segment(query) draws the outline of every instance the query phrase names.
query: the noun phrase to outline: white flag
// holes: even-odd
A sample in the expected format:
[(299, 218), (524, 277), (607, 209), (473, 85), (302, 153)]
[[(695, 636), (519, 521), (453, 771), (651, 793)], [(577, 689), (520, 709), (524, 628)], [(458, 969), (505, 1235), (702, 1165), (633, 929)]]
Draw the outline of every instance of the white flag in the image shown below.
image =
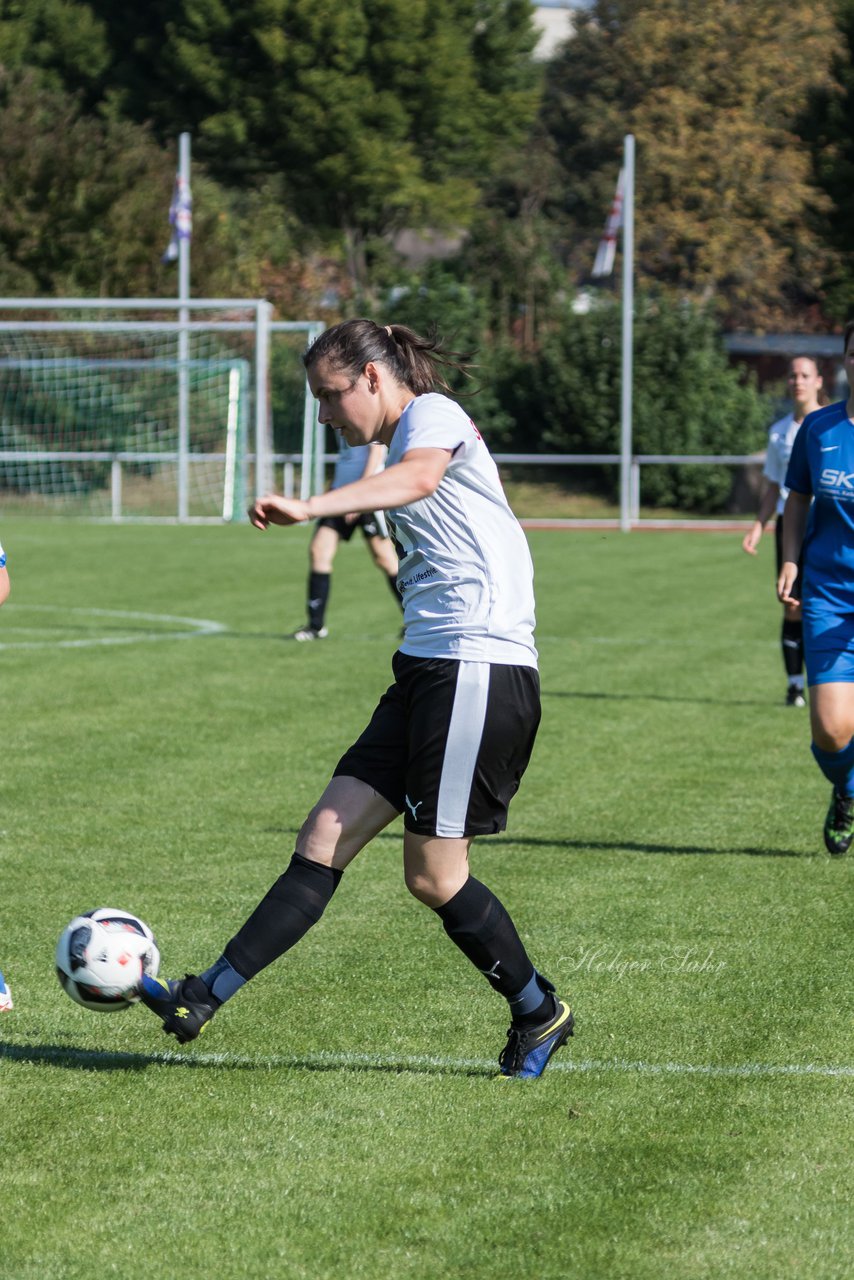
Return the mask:
[(172, 229), (169, 243), (162, 259), (164, 263), (171, 263), (177, 260), (179, 253), (179, 240), (192, 238), (192, 197), (188, 182), (176, 175), (169, 212), (169, 222)]
[(622, 224), (624, 189), (624, 170), (621, 168), (613, 201), (608, 216), (602, 238), (598, 247), (592, 273), (594, 278), (610, 275), (613, 270), (616, 251), (617, 236)]

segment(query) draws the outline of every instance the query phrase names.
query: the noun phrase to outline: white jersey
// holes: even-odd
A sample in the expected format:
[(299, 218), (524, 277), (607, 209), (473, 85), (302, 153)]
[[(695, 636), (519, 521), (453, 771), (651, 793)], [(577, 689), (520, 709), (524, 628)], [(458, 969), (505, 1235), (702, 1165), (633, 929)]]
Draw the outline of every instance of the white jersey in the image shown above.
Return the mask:
[(763, 474), (769, 481), (778, 485), (780, 490), (776, 511), (778, 516), (782, 514), (788, 493), (784, 483), (793, 444), (800, 427), (791, 413), (772, 424), (769, 432), (767, 450)]
[(399, 648), (403, 654), (535, 667), (533, 567), (526, 538), (505, 497), (496, 466), (474, 423), (458, 404), (441, 394), (429, 393), (411, 400), (403, 411), (389, 449), (389, 467), (415, 448), (449, 449), (452, 455), (438, 488), (432, 495), (387, 512), (399, 557), (398, 586), (404, 602), (405, 639)]
[(336, 489), (363, 478), (369, 455), (374, 450), (375, 471), (381, 471), (384, 467), (384, 461), (379, 464), (380, 450), (384, 458), (385, 450), (383, 446), (370, 444), (351, 446), (344, 441), (343, 437), (339, 437), (339, 451), (336, 460), (334, 474), (331, 488)]

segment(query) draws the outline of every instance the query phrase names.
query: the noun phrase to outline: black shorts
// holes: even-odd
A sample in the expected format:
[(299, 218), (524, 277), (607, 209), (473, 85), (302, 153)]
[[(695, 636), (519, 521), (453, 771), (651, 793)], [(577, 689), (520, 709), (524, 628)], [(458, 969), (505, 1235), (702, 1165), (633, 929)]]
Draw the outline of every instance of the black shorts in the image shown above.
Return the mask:
[(397, 652), (393, 659), (394, 682), (381, 699), (367, 728), (336, 765), (334, 776), (351, 776), (367, 783), (405, 817), (405, 829), (419, 834), (458, 837), (498, 833), (506, 828), (507, 810), (529, 761), (541, 715), (538, 671), (534, 668), (445, 659), (417, 658)]
[[(783, 521), (783, 515), (779, 515), (775, 521), (776, 581), (781, 571), (783, 562), (782, 553)], [(792, 589), (792, 595), (800, 601), (803, 584), (803, 553), (798, 560), (798, 574)]]
[(316, 528), (325, 527), (333, 529), (344, 543), (349, 542), (357, 528), (361, 530), (365, 538), (381, 537), (386, 539), (389, 535), (377, 513), (372, 512), (360, 514), (353, 522), (347, 522), (343, 516), (319, 518), (316, 523)]

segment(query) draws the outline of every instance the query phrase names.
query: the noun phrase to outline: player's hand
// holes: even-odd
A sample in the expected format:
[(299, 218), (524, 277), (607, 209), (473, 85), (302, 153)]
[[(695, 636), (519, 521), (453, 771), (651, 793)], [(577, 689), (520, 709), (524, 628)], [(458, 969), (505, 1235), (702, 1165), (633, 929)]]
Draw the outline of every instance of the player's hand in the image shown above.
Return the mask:
[(778, 579), (777, 588), (778, 598), (782, 604), (800, 605), (801, 601), (791, 595), (798, 575), (798, 565), (793, 562), (784, 562)]
[(763, 530), (761, 523), (757, 520), (742, 540), (742, 547), (745, 552), (755, 556), (757, 553), (757, 546), (762, 536)]
[(256, 499), (248, 511), (250, 522), (258, 529), (265, 530), (272, 524), (284, 526), (305, 522), (309, 519), (308, 505), (304, 500), (287, 498), (272, 493)]

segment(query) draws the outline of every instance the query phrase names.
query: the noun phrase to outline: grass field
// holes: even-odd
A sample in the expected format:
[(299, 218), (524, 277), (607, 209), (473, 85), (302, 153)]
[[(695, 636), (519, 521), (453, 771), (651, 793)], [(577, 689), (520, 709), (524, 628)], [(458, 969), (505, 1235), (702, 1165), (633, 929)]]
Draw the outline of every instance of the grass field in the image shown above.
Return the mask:
[(324, 645), (286, 645), (281, 633), (301, 623), (307, 531), (112, 526), (14, 519), (2, 522), (14, 593), (0, 614), (0, 960), (16, 1002), (0, 1019), (0, 1280), (88, 1280), (93, 1274), (156, 1280), (477, 1280), (510, 1275), (542, 1280), (842, 1279), (852, 1273), (850, 1194), (852, 1096), (851, 917), (853, 859), (827, 859), (820, 834), (828, 789), (810, 758), (806, 711), (785, 708), (769, 545), (750, 562), (732, 534), (533, 533), (545, 721), (506, 835), (476, 845), (472, 866), (510, 907), (534, 960), (577, 1008), (577, 1034), (539, 1082), (497, 1082), (493, 1066), (507, 1026), (505, 1006), (447, 941), (435, 917), (404, 892), (397, 823), (357, 859), (318, 928), (223, 1010), (198, 1044), (177, 1049), (144, 1008), (103, 1016), (77, 1008), (61, 992), (52, 970), (55, 939), (70, 916), (100, 904), (131, 908), (153, 925), (169, 976), (208, 965), (289, 858), (300, 821), (387, 682), (399, 619), (386, 589), (358, 545), (341, 549)]

